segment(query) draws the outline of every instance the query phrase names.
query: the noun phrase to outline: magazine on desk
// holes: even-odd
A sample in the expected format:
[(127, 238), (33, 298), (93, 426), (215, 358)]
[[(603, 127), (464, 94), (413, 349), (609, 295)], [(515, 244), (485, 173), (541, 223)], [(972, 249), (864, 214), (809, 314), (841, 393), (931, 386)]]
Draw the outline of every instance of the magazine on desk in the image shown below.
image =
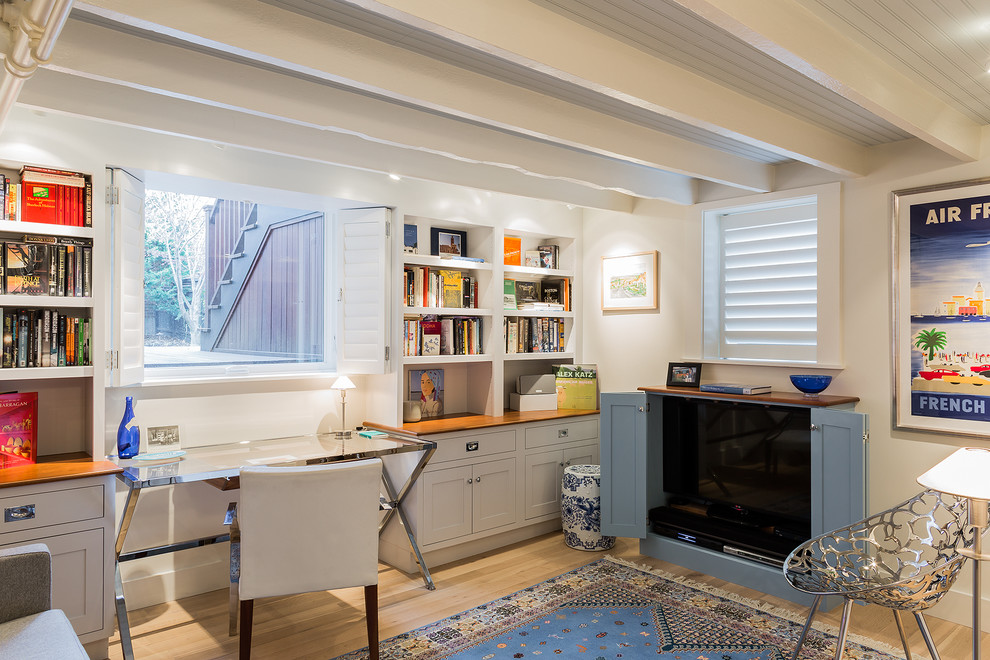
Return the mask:
[(761, 394), (767, 394), (771, 392), (771, 386), (767, 385), (752, 385), (732, 383), (710, 383), (700, 385), (699, 390), (703, 392), (750, 395)]

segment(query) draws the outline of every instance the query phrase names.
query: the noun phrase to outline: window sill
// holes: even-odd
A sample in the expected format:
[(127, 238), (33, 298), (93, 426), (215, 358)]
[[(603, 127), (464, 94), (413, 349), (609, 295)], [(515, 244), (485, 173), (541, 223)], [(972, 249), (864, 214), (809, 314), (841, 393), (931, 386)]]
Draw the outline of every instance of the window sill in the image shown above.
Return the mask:
[(687, 357), (682, 360), (688, 362), (698, 362), (704, 364), (735, 365), (746, 366), (773, 367), (779, 367), (791, 369), (818, 369), (825, 370), (840, 371), (845, 368), (843, 364), (779, 361), (740, 359)]
[(252, 383), (276, 381), (299, 381), (330, 382), (339, 375), (334, 370), (325, 372), (310, 372), (271, 374), (257, 374), (230, 376), (221, 375), (213, 376), (183, 376), (152, 378), (146, 378), (143, 382), (125, 386), (145, 388), (166, 387), (181, 385), (222, 385), (236, 383)]

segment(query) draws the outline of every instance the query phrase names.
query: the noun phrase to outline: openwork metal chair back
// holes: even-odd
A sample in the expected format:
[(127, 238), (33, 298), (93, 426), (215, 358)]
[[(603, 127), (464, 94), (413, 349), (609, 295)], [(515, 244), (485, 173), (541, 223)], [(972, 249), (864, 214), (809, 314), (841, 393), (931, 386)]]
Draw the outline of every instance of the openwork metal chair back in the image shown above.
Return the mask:
[(792, 587), (816, 596), (793, 656), (797, 660), (822, 598), (829, 595), (840, 595), (845, 598), (835, 658), (842, 658), (853, 601), (857, 600), (878, 604), (892, 610), (908, 660), (912, 658), (900, 615), (901, 610), (913, 612), (933, 660), (939, 657), (922, 612), (937, 603), (953, 584), (965, 558), (957, 553), (957, 548), (972, 544), (972, 536), (967, 530), (967, 501), (929, 489), (894, 507), (853, 524), (811, 539), (794, 550), (786, 560), (784, 568), (785, 576)]

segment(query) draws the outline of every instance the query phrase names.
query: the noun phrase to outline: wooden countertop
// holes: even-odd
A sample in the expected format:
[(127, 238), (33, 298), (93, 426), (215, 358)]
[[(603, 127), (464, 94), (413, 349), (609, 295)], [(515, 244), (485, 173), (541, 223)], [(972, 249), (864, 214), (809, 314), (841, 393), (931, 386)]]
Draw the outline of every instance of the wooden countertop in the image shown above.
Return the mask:
[(364, 426), (390, 433), (418, 437), (435, 434), (470, 430), (530, 422), (547, 421), (599, 414), (599, 410), (563, 410), (519, 412), (507, 410), (500, 416), (474, 415), (459, 415), (443, 416), (412, 423), (405, 423), (399, 428), (368, 421), (363, 422)]
[(102, 460), (94, 461), (87, 455), (67, 455), (51, 457), (41, 457), (40, 462), (32, 465), (17, 466), (0, 469), (0, 488), (20, 486), (114, 474), (122, 472), (122, 468), (111, 462)]
[(694, 387), (676, 387), (653, 386), (649, 387), (638, 387), (639, 390), (649, 393), (716, 399), (725, 399), (757, 403), (772, 403), (807, 406), (812, 407), (826, 407), (859, 402), (860, 398), (851, 396), (821, 395), (816, 399), (805, 398), (803, 394), (796, 392), (772, 392), (768, 394), (750, 395), (729, 394), (710, 392), (703, 392)]

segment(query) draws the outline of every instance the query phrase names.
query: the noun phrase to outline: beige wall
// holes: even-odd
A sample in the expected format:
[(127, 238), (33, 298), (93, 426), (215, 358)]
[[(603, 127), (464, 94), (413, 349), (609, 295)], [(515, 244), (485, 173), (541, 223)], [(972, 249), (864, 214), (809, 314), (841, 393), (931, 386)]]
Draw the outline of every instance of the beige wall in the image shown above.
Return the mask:
[[(891, 214), (891, 190), (990, 176), (990, 156), (973, 163), (959, 164), (913, 140), (874, 149), (874, 170), (866, 177), (842, 182), (841, 305), (845, 368), (837, 372), (828, 393), (859, 396), (857, 410), (869, 414), (869, 509), (877, 512), (921, 490), (914, 478), (959, 446), (988, 444), (988, 440), (892, 429)], [(688, 243), (685, 215), (677, 209), (645, 204), (633, 214), (586, 212), (584, 268), (589, 285), (584, 324), (584, 360), (599, 364), (603, 391), (630, 391), (639, 386), (663, 384), (667, 362), (683, 359), (684, 346), (680, 318), (697, 312), (698, 291), (687, 291), (678, 286), (678, 274), (687, 268), (697, 268), (702, 246)], [(657, 312), (603, 314), (592, 298), (601, 255), (656, 248), (660, 251), (661, 302)], [(797, 372), (793, 368), (726, 365), (704, 365), (703, 381), (767, 382), (780, 389), (792, 389), (786, 375)], [(968, 623), (971, 577), (964, 575), (937, 615)], [(778, 179), (794, 187), (822, 182), (795, 171), (791, 177), (786, 169)], [(990, 132), (985, 130), (984, 153), (989, 153)]]

